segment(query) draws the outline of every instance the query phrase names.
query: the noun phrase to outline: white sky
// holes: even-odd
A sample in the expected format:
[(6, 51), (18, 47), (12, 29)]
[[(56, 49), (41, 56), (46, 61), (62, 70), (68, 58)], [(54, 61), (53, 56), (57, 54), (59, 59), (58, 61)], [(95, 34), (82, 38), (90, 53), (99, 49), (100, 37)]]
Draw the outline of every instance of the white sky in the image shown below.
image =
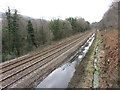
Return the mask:
[(14, 8), (18, 10), (20, 14), (28, 16), (35, 18), (44, 18), (48, 20), (50, 20), (50, 19), (58, 17), (64, 19), (68, 17), (82, 17), (86, 20), (90, 22), (100, 21), (102, 18), (102, 17), (106, 11), (107, 11), (109, 7), (112, 2), (112, 0), (0, 0), (0, 12), (4, 12), (6, 11), (8, 6), (12, 9), (14, 9)]

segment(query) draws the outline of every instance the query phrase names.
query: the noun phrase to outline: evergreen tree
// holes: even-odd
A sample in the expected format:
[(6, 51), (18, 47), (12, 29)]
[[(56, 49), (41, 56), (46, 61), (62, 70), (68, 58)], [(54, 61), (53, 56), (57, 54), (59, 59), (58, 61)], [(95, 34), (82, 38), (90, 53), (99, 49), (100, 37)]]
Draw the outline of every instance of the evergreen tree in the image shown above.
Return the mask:
[(20, 54), (20, 42), (19, 37), (20, 39), (18, 32), (19, 26), (17, 22), (18, 22), (18, 18), (17, 11), (16, 9), (15, 12), (13, 16), (13, 31), (12, 29), (13, 37), (13, 48), (15, 53), (19, 56)]
[(13, 24), (12, 26), (12, 20), (11, 11), (9, 7), (8, 8), (8, 12), (6, 12), (7, 20), (7, 32), (8, 38), (7, 36), (8, 40), (7, 38), (8, 42), (8, 53), (11, 54), (12, 50), (12, 28)]
[(30, 20), (29, 19), (27, 27), (28, 33), (28, 38), (29, 44), (31, 44), (35, 46), (37, 49), (37, 45), (35, 41), (35, 38), (33, 26)]
[(11, 55), (16, 56), (14, 55), (19, 56), (20, 54), (20, 44), (19, 37), (20, 39), (19, 35), (18, 30), (19, 29), (18, 20), (17, 10), (15, 10), (14, 14), (11, 14), (11, 11), (9, 7), (8, 6), (8, 11), (6, 12), (7, 20), (6, 34), (7, 36), (6, 35), (7, 40), (6, 44), (8, 44), (4, 47), (8, 48), (3, 52), (5, 53), (6, 51), (7, 55)]

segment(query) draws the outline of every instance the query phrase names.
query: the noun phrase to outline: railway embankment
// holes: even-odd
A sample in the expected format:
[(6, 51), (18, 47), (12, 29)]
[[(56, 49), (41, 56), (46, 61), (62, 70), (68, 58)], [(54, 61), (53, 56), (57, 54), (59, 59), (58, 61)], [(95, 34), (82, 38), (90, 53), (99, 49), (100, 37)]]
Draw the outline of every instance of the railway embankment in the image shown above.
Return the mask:
[(70, 88), (119, 88), (119, 66), (118, 62), (119, 58), (119, 49), (118, 34), (118, 30), (105, 30), (98, 32), (93, 44), (90, 48), (87, 54), (82, 61), (76, 68), (76, 69), (75, 73), (68, 86)]

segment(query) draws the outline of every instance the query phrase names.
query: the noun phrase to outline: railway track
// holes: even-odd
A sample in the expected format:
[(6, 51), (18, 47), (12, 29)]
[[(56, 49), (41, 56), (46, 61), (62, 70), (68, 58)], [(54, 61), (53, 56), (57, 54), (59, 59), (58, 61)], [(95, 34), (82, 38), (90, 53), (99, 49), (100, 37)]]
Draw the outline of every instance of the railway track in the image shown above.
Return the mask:
[[(63, 43), (61, 43), (52, 47), (47, 50), (45, 50), (41, 52), (39, 52), (35, 54), (22, 58), (6, 64), (5, 65), (3, 64), (0, 69), (2, 69), (0, 72), (0, 74), (2, 74), (6, 72), (19, 66), (24, 64), (37, 58), (47, 54), (48, 53), (55, 50), (68, 43), (75, 39), (80, 37), (81, 36), (83, 35), (81, 35), (78, 37), (78, 36), (74, 38), (71, 38), (70, 40)], [(34, 56), (34, 57), (33, 58), (33, 56)], [(29, 59), (30, 59), (30, 60), (29, 61)]]
[[(4, 70), (3, 69), (8, 67), (12, 65), (20, 62), (27, 59), (37, 55), (40, 55), (41, 56), (52, 51), (52, 50), (56, 50), (54, 49), (59, 48), (59, 46), (64, 44), (69, 41), (73, 41), (71, 40), (79, 37), (80, 37), (80, 35), (76, 35), (76, 36), (68, 39), (67, 41), (59, 43), (59, 44), (53, 46), (42, 51), (38, 52), (34, 54), (23, 57), (16, 60), (11, 60), (6, 63), (7, 62), (0, 64), (0, 70), (1, 68), (3, 72)], [(0, 71), (0, 75), (2, 73), (4, 73)], [(86, 31), (86, 33), (87, 33), (87, 32)], [(82, 34), (81, 35), (82, 37)]]
[[(81, 41), (85, 41), (85, 39), (87, 39), (92, 33), (87, 32), (87, 33), (84, 34), (86, 35), (82, 35), (74, 37), (67, 41), (59, 44), (41, 52), (39, 52), (35, 54), (28, 56), (12, 62), (8, 64), (8, 63), (2, 66), (4, 67), (0, 68), (1, 70), (2, 68), (1, 75), (0, 75), (2, 78), (1, 80), (0, 78), (0, 82), (2, 83), (2, 89), (7, 88), (13, 85), (13, 87), (15, 83), (21, 80), (27, 76), (33, 73), (38, 70), (44, 72), (40, 73), (39, 77), (42, 77), (45, 73), (46, 75), (47, 70), (44, 69), (48, 66), (49, 67), (50, 67), (50, 63), (57, 62), (59, 62), (55, 59), (58, 57), (63, 53), (71, 48), (75, 45), (79, 43)], [(33, 79), (33, 81), (31, 83), (36, 80), (37, 79)], [(82, 39), (85, 38), (84, 40)], [(49, 71), (49, 68), (48, 69)]]

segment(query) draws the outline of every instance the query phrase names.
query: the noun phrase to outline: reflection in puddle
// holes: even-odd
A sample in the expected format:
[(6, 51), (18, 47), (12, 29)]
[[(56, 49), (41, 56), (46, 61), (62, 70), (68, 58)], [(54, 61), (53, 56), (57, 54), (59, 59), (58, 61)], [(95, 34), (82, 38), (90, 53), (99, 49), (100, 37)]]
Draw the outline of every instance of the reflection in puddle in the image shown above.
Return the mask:
[(61, 67), (52, 72), (48, 77), (43, 80), (44, 81), (40, 83), (42, 84), (38, 85), (38, 88), (61, 88), (61, 87), (65, 88), (66, 87), (68, 83), (67, 83), (69, 80), (73, 75), (75, 71), (75, 68), (74, 68), (76, 64), (76, 62), (72, 62), (72, 65), (71, 63), (67, 63)]
[(75, 71), (75, 67), (82, 59), (86, 54), (89, 49), (89, 48), (91, 45), (95, 37), (95, 34), (93, 34), (87, 41), (79, 50), (78, 55), (77, 53), (78, 57), (76, 59), (72, 60), (72, 63), (71, 61), (67, 62), (60, 67), (55, 70), (44, 79), (37, 87), (38, 88), (67, 88), (69, 82), (73, 75)]

